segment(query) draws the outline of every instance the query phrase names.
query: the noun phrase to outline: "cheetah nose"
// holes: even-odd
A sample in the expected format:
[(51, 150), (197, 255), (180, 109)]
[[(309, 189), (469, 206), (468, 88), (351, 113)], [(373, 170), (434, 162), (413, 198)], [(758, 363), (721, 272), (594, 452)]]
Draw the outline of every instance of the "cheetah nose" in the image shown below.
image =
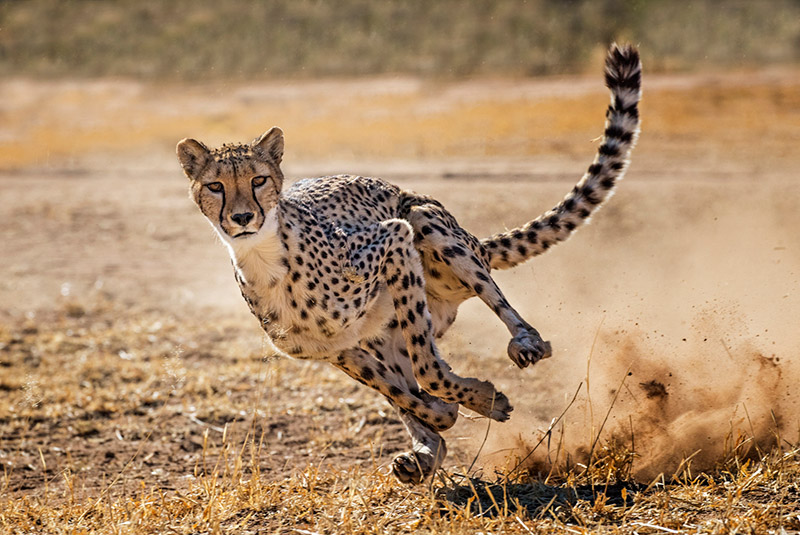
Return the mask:
[(232, 220), (236, 223), (241, 226), (245, 226), (253, 219), (254, 215), (252, 212), (246, 212), (234, 214), (230, 216)]

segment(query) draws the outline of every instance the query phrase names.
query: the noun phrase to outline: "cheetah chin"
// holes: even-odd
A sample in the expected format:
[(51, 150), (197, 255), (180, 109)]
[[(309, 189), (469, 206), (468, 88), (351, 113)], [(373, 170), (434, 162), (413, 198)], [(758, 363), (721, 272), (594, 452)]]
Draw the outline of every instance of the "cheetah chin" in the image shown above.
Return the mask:
[(630, 152), (638, 136), (641, 64), (635, 47), (612, 45), (606, 58), (605, 79), (611, 95), (604, 135), (594, 160), (576, 186), (554, 208), (518, 228), (479, 240), (462, 228), (440, 202), (428, 196), (401, 189), (380, 179), (345, 175), (301, 180), (284, 190), (281, 166), (285, 142), (281, 129), (273, 128), (249, 144), (228, 144), (213, 150), (190, 138), (178, 143), (177, 156), (190, 184), (191, 196), (228, 248), (243, 297), (276, 347), (293, 357), (328, 361), (362, 384), (379, 391), (396, 407), (411, 437), (413, 449), (394, 458), (393, 473), (404, 483), (418, 483), (434, 472), (446, 457), (445, 443), (439, 433), (454, 425), (460, 405), (500, 422), (509, 419), (512, 408), (508, 398), (487, 381), (458, 376), (442, 358), (435, 342), (453, 324), (459, 304), (477, 295), (506, 325), (512, 337), (507, 350), (512, 361), (522, 369), (552, 355), (550, 344), (512, 308), (490, 275), (492, 269), (511, 268), (568, 238), (599, 207), (625, 173)]

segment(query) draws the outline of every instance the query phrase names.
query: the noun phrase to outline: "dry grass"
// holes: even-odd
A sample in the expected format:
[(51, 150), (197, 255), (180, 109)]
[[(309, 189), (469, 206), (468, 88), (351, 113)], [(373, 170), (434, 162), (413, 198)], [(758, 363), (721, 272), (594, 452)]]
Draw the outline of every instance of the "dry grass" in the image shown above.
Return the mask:
[[(585, 483), (581, 476), (552, 484), (523, 480), (490, 482), (442, 473), (443, 480), (427, 488), (405, 488), (380, 470), (341, 472), (313, 464), (297, 474), (278, 481), (264, 480), (256, 470), (247, 471), (249, 454), (261, 455), (259, 446), (223, 443), (221, 460), (178, 493), (144, 485), (122, 496), (112, 496), (110, 490), (87, 503), (77, 503), (70, 493), (7, 502), (0, 521), (12, 533), (35, 532), (60, 533), (102, 532), (117, 533), (252, 533), (275, 532), (318, 533), (467, 533), (484, 532), (525, 533), (549, 531), (635, 533), (761, 533), (800, 529), (797, 451), (772, 454), (759, 461), (742, 463), (735, 472), (704, 474), (699, 478), (646, 486), (610, 480)], [(68, 488), (72, 485), (70, 474), (63, 474)]]
[[(2, 380), (0, 394), (0, 458), (4, 464), (0, 524), (7, 533), (462, 533), (491, 532), (525, 533), (549, 531), (635, 533), (707, 532), (728, 533), (800, 529), (800, 451), (785, 443), (770, 451), (759, 451), (748, 437), (733, 437), (716, 470), (693, 474), (690, 459), (675, 473), (650, 482), (634, 482), (630, 472), (637, 453), (627, 444), (596, 440), (584, 465), (570, 458), (550, 465), (525, 463), (526, 459), (507, 459), (507, 466), (490, 475), (466, 468), (475, 450), (455, 456), (461, 462), (440, 473), (429, 486), (403, 487), (387, 471), (388, 452), (405, 448), (398, 420), (383, 413), (383, 402), (326, 368), (266, 357), (262, 348), (240, 344), (253, 333), (234, 325), (181, 321), (161, 315), (138, 314), (136, 320), (127, 319), (108, 302), (70, 303), (46, 318), (5, 320), (0, 327), (0, 365), (16, 372)], [(328, 401), (349, 391), (352, 397), (327, 406)]]

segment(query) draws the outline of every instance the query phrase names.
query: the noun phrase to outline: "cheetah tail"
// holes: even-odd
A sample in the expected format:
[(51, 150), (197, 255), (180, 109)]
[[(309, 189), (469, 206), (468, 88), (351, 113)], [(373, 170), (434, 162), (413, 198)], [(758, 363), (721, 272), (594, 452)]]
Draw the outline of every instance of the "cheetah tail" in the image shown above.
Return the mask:
[(638, 105), (641, 95), (641, 64), (638, 52), (633, 46), (612, 44), (607, 55), (605, 67), (605, 80), (611, 94), (611, 103), (608, 108), (605, 132), (593, 163), (569, 194), (554, 208), (519, 228), (494, 235), (480, 241), (489, 255), (491, 269), (510, 268), (544, 252), (555, 243), (566, 240), (610, 195), (617, 181), (623, 178), (628, 162), (628, 156), (639, 134), (639, 120)]

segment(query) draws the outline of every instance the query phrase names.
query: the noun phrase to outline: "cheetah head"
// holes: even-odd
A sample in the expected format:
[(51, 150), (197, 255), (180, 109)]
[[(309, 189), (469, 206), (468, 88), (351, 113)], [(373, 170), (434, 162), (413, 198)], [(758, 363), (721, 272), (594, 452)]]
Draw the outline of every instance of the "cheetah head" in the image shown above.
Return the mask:
[(203, 144), (193, 139), (184, 139), (177, 144), (177, 156), (185, 174), (190, 180), (190, 193), (196, 204), (225, 241), (241, 240), (257, 234), (264, 224), (266, 214), (277, 204), (284, 177), (280, 168), (284, 145), (283, 132), (276, 126), (249, 144), (226, 144), (219, 148), (210, 150)]

